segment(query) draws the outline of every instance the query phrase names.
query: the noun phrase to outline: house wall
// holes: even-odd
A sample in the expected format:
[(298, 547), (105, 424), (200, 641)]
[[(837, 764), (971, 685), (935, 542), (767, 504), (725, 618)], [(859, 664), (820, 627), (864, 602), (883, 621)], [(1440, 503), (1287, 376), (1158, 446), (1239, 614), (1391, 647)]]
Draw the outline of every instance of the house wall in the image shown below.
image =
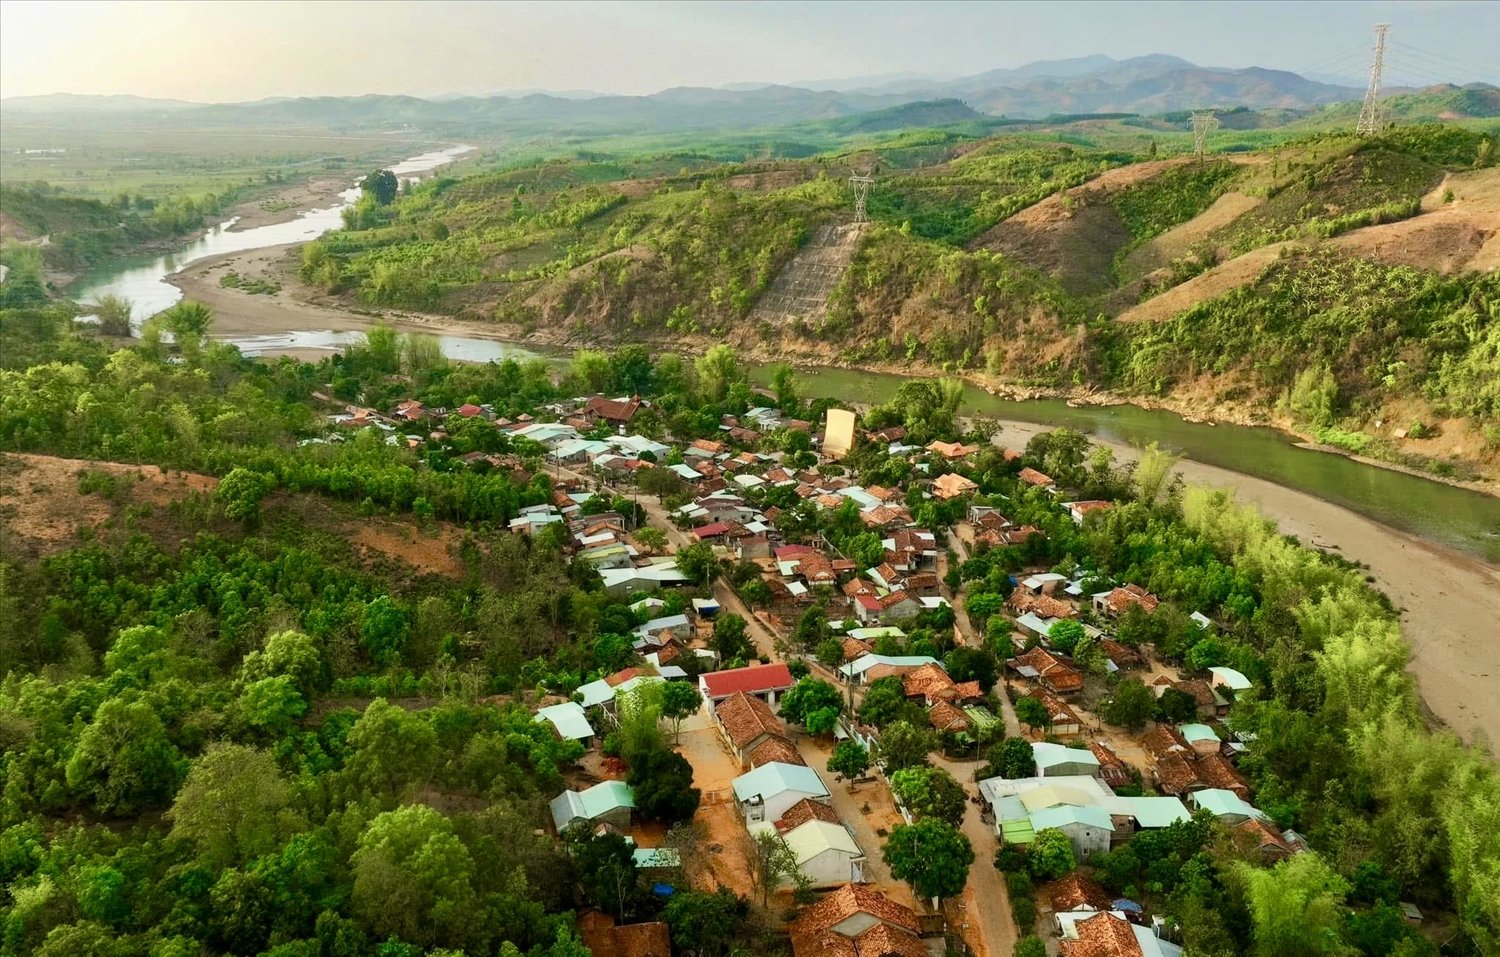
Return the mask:
[(1084, 860), (1091, 854), (1107, 852), (1110, 848), (1112, 831), (1081, 824), (1070, 824), (1060, 829), (1071, 839), (1078, 860)]
[(856, 879), (853, 866), (854, 856), (836, 849), (828, 849), (802, 864), (801, 871), (812, 882), (811, 887), (820, 888), (843, 884)]
[(1101, 770), (1098, 765), (1081, 762), (1065, 762), (1037, 772), (1041, 776), (1084, 775), (1098, 777)]
[(814, 795), (792, 790), (766, 797), (760, 805), (741, 804), (742, 815), (747, 824), (763, 821), (775, 821), (780, 819), (790, 807), (802, 800), (809, 798), (827, 804), (831, 802), (827, 796)]

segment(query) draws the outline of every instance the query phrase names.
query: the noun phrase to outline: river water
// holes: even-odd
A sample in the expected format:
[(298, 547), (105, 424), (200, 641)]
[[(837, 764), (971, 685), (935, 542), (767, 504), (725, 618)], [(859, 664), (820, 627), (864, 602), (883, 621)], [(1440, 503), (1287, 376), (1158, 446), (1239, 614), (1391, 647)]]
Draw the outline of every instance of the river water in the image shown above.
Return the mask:
[[(343, 210), (358, 200), (361, 190), (357, 185), (339, 194), (340, 202), (332, 206), (309, 210), (289, 221), (238, 231), (232, 229), (237, 220), (231, 218), (176, 252), (147, 260), (115, 265), (86, 276), (70, 293), (76, 301), (92, 303), (105, 295), (123, 297), (132, 303), (132, 320), (137, 326), (155, 314), (176, 304), (182, 297), (181, 291), (167, 281), (167, 277), (192, 263), (208, 257), (312, 240), (341, 227)], [(415, 156), (388, 168), (400, 178), (409, 179), (434, 170), (473, 150), (472, 146), (460, 145)]]
[[(1190, 423), (1173, 414), (1127, 406), (1072, 408), (1057, 400), (1006, 401), (968, 385), (962, 412), (1056, 427), (1070, 427), (1108, 439), (1142, 446), (1152, 441), (1194, 460), (1278, 483), (1350, 509), (1392, 527), (1500, 564), (1500, 498), (1365, 464), (1341, 456), (1297, 447), (1287, 435), (1273, 429)], [(107, 293), (130, 299), (136, 323), (178, 302), (182, 294), (166, 277), (191, 263), (210, 256), (311, 240), (342, 226), (342, 210), (359, 198), (359, 188), (342, 192), (340, 205), (311, 210), (288, 222), (235, 232), (232, 219), (175, 253), (146, 262), (125, 263), (87, 278), (72, 295), (88, 303)], [(831, 397), (850, 402), (879, 403), (892, 397), (906, 378), (899, 375), (824, 368), (804, 375), (802, 391), (812, 397)], [(362, 338), (360, 332), (316, 330), (228, 338), (249, 356), (295, 348), (336, 350)], [(455, 360), (482, 362), (541, 357), (557, 359), (522, 347), (480, 337), (439, 335), (442, 353)], [(400, 176), (412, 177), (447, 164), (473, 147), (458, 146), (417, 156), (390, 168)]]

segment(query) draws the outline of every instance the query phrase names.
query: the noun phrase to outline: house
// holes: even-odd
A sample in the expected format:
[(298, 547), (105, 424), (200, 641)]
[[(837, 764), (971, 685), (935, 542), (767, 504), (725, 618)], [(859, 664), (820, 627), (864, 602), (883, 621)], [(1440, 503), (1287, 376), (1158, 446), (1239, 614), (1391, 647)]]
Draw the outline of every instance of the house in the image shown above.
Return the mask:
[(672, 952), (669, 926), (663, 922), (657, 921), (617, 926), (613, 917), (598, 911), (589, 911), (579, 919), (579, 935), (593, 957), (671, 957)]
[(1072, 925), (1072, 936), (1064, 938), (1059, 944), (1060, 957), (1180, 957), (1182, 949), (1175, 944), (1157, 937), (1150, 929), (1133, 924), (1115, 913), (1107, 912), (1093, 915)]
[(1038, 647), (1007, 661), (1007, 666), (1022, 676), (1038, 684), (1054, 694), (1070, 694), (1080, 691), (1084, 684), (1084, 673), (1072, 665), (1070, 661), (1042, 647)]
[(773, 763), (780, 763), (802, 765), (807, 764), (797, 749), (786, 737), (773, 734), (766, 737), (744, 751), (745, 759), (741, 769), (752, 769)]
[(1256, 817), (1250, 817), (1240, 823), (1232, 826), (1235, 842), (1248, 848), (1266, 865), (1273, 864), (1302, 852), (1306, 849), (1301, 837), (1295, 831), (1279, 829), (1267, 821)]
[(757, 697), (774, 707), (779, 695), (790, 689), (795, 683), (785, 662), (705, 673), (699, 676), (699, 689), (706, 701), (713, 704), (742, 692), (753, 697)]
[(582, 412), (585, 418), (592, 420), (602, 420), (618, 426), (629, 422), (641, 406), (640, 400), (633, 398), (610, 399), (602, 396), (592, 396), (583, 408)]
[(1075, 737), (1083, 733), (1083, 725), (1081, 719), (1066, 703), (1048, 691), (1037, 689), (1026, 695), (1041, 701), (1049, 717), (1049, 729), (1052, 736), (1059, 737)]
[(718, 702), (713, 711), (714, 718), (722, 736), (744, 769), (749, 765), (749, 753), (757, 746), (772, 738), (785, 739), (785, 727), (765, 701), (742, 692), (736, 693)]
[(920, 936), (921, 926), (911, 909), (864, 885), (851, 883), (840, 888), (806, 909), (789, 927), (794, 957), (928, 957), (928, 952)]
[(1117, 671), (1140, 667), (1144, 664), (1141, 654), (1128, 646), (1111, 638), (1103, 638), (1098, 643), (1098, 647), (1112, 666), (1112, 671)]
[(1089, 500), (1064, 503), (1065, 508), (1076, 525), (1082, 525), (1086, 517), (1090, 514), (1107, 510), (1113, 507), (1113, 502), (1101, 500)]
[(1197, 809), (1208, 811), (1230, 826), (1235, 826), (1252, 819), (1268, 820), (1267, 816), (1235, 792), (1230, 790), (1214, 788), (1208, 788), (1194, 792), (1187, 800)]
[(890, 656), (871, 653), (859, 657), (840, 667), (839, 672), (844, 679), (859, 685), (866, 685), (887, 676), (900, 675), (929, 663), (936, 664), (937, 660), (929, 656)]
[(1032, 747), (1038, 776), (1083, 775), (1100, 777), (1100, 762), (1091, 749), (1071, 748), (1048, 742), (1033, 742)]
[(605, 780), (583, 791), (566, 790), (550, 802), (550, 808), (556, 830), (560, 834), (573, 824), (580, 821), (592, 824), (608, 824), (622, 830), (630, 826), (635, 804), (633, 790), (623, 781)]
[(592, 749), (596, 732), (588, 720), (583, 706), (573, 701), (568, 701), (539, 709), (534, 719), (538, 723), (549, 722), (560, 739), (578, 741), (587, 749)]
[(1132, 584), (1127, 584), (1109, 591), (1091, 596), (1095, 611), (1113, 618), (1119, 617), (1135, 605), (1147, 613), (1153, 612), (1159, 604), (1159, 599), (1139, 586)]
[(675, 587), (688, 584), (691, 579), (677, 568), (675, 558), (666, 558), (661, 561), (644, 566), (616, 569), (601, 569), (599, 573), (606, 591), (611, 595), (622, 596), (641, 591), (653, 592), (663, 587)]
[(881, 541), (887, 552), (886, 560), (899, 572), (935, 571), (939, 551), (936, 535), (928, 529), (916, 528), (907, 528), (896, 531), (890, 538)]
[(919, 699), (925, 706), (941, 701), (951, 702), (957, 695), (956, 686), (942, 665), (934, 662), (924, 664), (905, 673), (902, 678), (905, 697)]
[[(836, 820), (830, 821), (818, 814), (794, 824), (782, 819), (773, 824), (762, 823), (752, 826), (751, 833), (779, 833), (791, 851), (801, 873), (815, 889), (863, 880), (864, 853), (845, 826)], [(817, 803), (804, 800), (798, 806)]]
[(803, 765), (774, 762), (763, 765), (737, 777), (732, 782), (732, 789), (740, 812), (747, 825), (757, 822), (778, 820), (797, 802), (808, 799), (826, 803), (831, 803), (831, 797), (817, 772)]
[(1210, 726), (1199, 723), (1191, 723), (1178, 725), (1178, 731), (1182, 738), (1197, 755), (1215, 754), (1220, 750), (1221, 742), (1218, 736)]
[(889, 620), (904, 620), (915, 617), (922, 611), (922, 604), (904, 590), (891, 592), (883, 596), (863, 594), (855, 598), (854, 609), (857, 617), (860, 621), (868, 623)]
[(1168, 689), (1174, 689), (1192, 698), (1200, 715), (1207, 717), (1221, 716), (1228, 713), (1231, 703), (1216, 691), (1214, 687), (1202, 679), (1184, 679), (1174, 680), (1166, 675), (1160, 675), (1151, 682), (1152, 690), (1159, 699)]
[(1215, 689), (1226, 689), (1235, 695), (1248, 690), (1252, 687), (1251, 681), (1242, 673), (1232, 668), (1217, 666), (1208, 668), (1211, 676), (1210, 683)]
[(1030, 595), (1053, 595), (1068, 582), (1068, 577), (1059, 573), (1050, 572), (1032, 574), (1021, 581), (1018, 586), (1020, 591)]
[(1112, 788), (1129, 784), (1133, 781), (1129, 766), (1109, 746), (1099, 741), (1090, 741), (1089, 748), (1099, 763), (1099, 777)]
[(934, 480), (932, 485), (933, 495), (939, 499), (946, 500), (957, 498), (970, 494), (978, 490), (978, 485), (969, 479), (957, 473), (945, 473)]
[(974, 722), (966, 712), (954, 704), (946, 700), (938, 700), (929, 708), (928, 715), (929, 720), (934, 729), (939, 732), (965, 733), (972, 730)]
[(1080, 806), (1062, 804), (1030, 813), (1031, 828), (1036, 832), (1051, 829), (1059, 830), (1068, 836), (1078, 859), (1083, 860), (1092, 855), (1106, 853), (1110, 848), (1115, 830), (1112, 817), (1108, 811), (1100, 807)]
[(1006, 844), (1029, 844), (1039, 831), (1056, 828), (1067, 834), (1079, 859), (1109, 850), (1116, 829), (1111, 808), (1118, 798), (1094, 776), (1064, 776), (1015, 779), (991, 778), (979, 782), (980, 794), (994, 808), (996, 833)]
[[(1079, 912), (1106, 912), (1112, 909), (1112, 897), (1097, 881), (1075, 870), (1044, 888), (1043, 899), (1049, 902), (1054, 914), (1075, 914)], [(1062, 924), (1057, 925), (1058, 934), (1062, 934)]]
[(1250, 792), (1249, 781), (1231, 762), (1220, 753), (1216, 752), (1201, 756), (1196, 763), (1196, 771), (1201, 780), (1210, 788), (1228, 790), (1247, 800)]
[(1017, 477), (1025, 484), (1040, 488), (1052, 488), (1055, 484), (1052, 478), (1030, 467), (1026, 467), (1020, 470)]

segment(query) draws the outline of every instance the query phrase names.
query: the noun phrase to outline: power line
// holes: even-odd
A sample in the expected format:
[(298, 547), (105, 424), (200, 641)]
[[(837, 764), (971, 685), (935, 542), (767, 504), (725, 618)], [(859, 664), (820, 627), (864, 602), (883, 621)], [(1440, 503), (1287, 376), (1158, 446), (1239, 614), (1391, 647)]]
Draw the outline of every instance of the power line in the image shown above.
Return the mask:
[(1375, 43), (1368, 87), (1356, 127), (1356, 135), (1367, 136), (1376, 134), (1383, 126), (1383, 119), (1380, 98), (1380, 93), (1384, 56), (1390, 24), (1382, 23), (1375, 26)]

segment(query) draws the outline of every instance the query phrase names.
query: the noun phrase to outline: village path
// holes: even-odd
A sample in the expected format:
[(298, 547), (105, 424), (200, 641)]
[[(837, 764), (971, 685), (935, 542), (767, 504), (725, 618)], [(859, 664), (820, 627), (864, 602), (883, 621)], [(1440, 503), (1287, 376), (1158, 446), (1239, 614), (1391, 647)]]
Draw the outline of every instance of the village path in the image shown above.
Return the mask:
[[(957, 924), (977, 957), (1009, 957), (1013, 952), (1017, 938), (1004, 879), (992, 862), (999, 846), (992, 827), (981, 820), (979, 808), (971, 802), (967, 804), (961, 829), (972, 845), (975, 857), (961, 901), (963, 914)], [(976, 763), (971, 761), (953, 761), (936, 752), (930, 757), (934, 765), (947, 771), (960, 781), (972, 795), (979, 791), (973, 780)]]
[(915, 898), (909, 885), (892, 877), (882, 857), (884, 838), (879, 831), (887, 832), (904, 822), (895, 808), (888, 788), (880, 782), (865, 784), (851, 794), (846, 783), (836, 782), (826, 768), (831, 752), (823, 743), (803, 733), (794, 731), (795, 743), (805, 762), (824, 777), (830, 791), (832, 807), (852, 832), (856, 842), (867, 856), (863, 869), (865, 882), (897, 901), (920, 911), (927, 910)]
[[(947, 596), (955, 611), (955, 622), (964, 641), (969, 646), (981, 648), (985, 645), (983, 634), (976, 629), (967, 612), (966, 603), (962, 602), (959, 595), (955, 593)], [(999, 681), (995, 686), (994, 693), (1000, 704), (1005, 731), (1008, 737), (1020, 737), (1022, 733), (1021, 727), (1003, 681)], [(958, 555), (967, 555), (967, 549), (950, 528), (948, 541), (949, 547)], [(1004, 668), (1004, 662), (1000, 661), (999, 667)]]

